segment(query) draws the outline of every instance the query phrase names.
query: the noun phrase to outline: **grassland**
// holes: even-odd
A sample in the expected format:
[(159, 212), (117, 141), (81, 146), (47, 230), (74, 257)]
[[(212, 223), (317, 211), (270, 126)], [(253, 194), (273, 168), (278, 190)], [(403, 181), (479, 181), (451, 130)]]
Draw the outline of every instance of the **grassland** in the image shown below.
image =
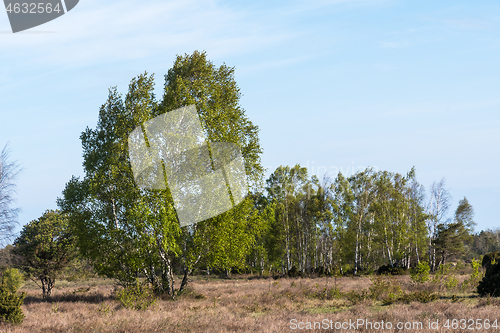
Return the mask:
[[(27, 293), (22, 309), (26, 317), (21, 325), (0, 324), (0, 332), (211, 332), (294, 332), (298, 331), (317, 332), (333, 331), (340, 332), (451, 332), (464, 330), (443, 327), (447, 320), (460, 319), (500, 320), (500, 300), (496, 298), (480, 298), (470, 290), (465, 291), (459, 288), (444, 291), (440, 286), (429, 284), (420, 285), (412, 283), (408, 276), (398, 276), (390, 281), (390, 287), (382, 287), (381, 297), (375, 298), (366, 297), (373, 286), (371, 277), (312, 278), (290, 279), (257, 278), (250, 276), (233, 276), (229, 279), (193, 277), (187, 292), (174, 301), (160, 299), (146, 310), (140, 311), (124, 308), (114, 296), (114, 281), (107, 279), (94, 279), (76, 282), (59, 281), (51, 297), (46, 300), (42, 299), (41, 290), (32, 282), (26, 283), (21, 290)], [(387, 296), (390, 288), (400, 286), (402, 292), (407, 294), (423, 291), (440, 294), (436, 300), (425, 303), (415, 300), (387, 302)], [(355, 322), (359, 319), (372, 322), (372, 329), (366, 326), (343, 325), (345, 329), (335, 329), (335, 323)], [(474, 332), (495, 332), (499, 328), (479, 329), (475, 326)], [(384, 329), (375, 329), (374, 322), (386, 324)], [(428, 327), (429, 322), (439, 322), (438, 329)], [(395, 326), (400, 322), (408, 328), (399, 330)], [(313, 328), (316, 321), (316, 329), (307, 329), (308, 322)], [(387, 328), (388, 321), (393, 325), (392, 329)], [(462, 282), (467, 276), (458, 276)]]

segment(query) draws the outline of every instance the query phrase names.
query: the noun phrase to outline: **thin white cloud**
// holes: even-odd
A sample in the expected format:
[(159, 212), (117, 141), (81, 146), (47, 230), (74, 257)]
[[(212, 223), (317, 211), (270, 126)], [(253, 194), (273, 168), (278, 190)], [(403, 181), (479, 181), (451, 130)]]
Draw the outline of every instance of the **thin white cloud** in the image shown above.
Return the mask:
[(407, 47), (411, 45), (412, 44), (406, 41), (402, 42), (391, 42), (383, 41), (385, 42), (380, 42), (378, 43), (380, 48), (383, 48), (398, 49)]
[(310, 0), (308, 1), (297, 1), (289, 3), (289, 8), (288, 13), (302, 13), (304, 12), (322, 9), (354, 9), (368, 7), (374, 7), (387, 6), (392, 4), (396, 1), (392, 0)]
[(470, 112), (476, 112), (482, 109), (494, 109), (500, 107), (500, 99), (496, 98), (497, 99), (484, 100), (465, 103), (464, 102), (456, 103), (442, 103), (438, 104), (428, 103), (421, 103), (399, 107), (395, 107), (390, 110), (378, 112), (376, 116), (383, 117), (402, 117), (412, 115), (418, 115), (422, 116), (427, 115), (431, 115), (461, 112), (467, 111)]
[(447, 25), (457, 28), (465, 29), (470, 30), (470, 29), (474, 30), (481, 29), (487, 29), (491, 26), (490, 22), (485, 21), (481, 20), (467, 19), (448, 19), (446, 20), (440, 20)]
[[(37, 59), (39, 63), (55, 65), (74, 64), (87, 65), (97, 63), (136, 59), (164, 54), (175, 54), (181, 50), (210, 49), (211, 54), (224, 55), (255, 51), (294, 37), (292, 32), (285, 32), (274, 29), (271, 22), (263, 22), (253, 13), (218, 6), (214, 1), (178, 0), (165, 2), (132, 0), (108, 2), (90, 0), (84, 1), (64, 16), (45, 25), (39, 29), (57, 31), (51, 34), (23, 34), (0, 35), (2, 47), (8, 48), (10, 57), (21, 57), (32, 54), (34, 49), (38, 54)], [(7, 57), (5, 53), (0, 58)]]

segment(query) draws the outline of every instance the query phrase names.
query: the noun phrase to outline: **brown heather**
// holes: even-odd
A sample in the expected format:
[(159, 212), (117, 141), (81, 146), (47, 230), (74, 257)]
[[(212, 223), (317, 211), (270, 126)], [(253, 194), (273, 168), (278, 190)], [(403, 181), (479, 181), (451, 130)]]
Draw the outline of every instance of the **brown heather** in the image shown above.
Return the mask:
[[(42, 300), (41, 293), (31, 282), (22, 288), (28, 294), (22, 309), (26, 317), (21, 325), (0, 324), (0, 332), (148, 332), (323, 332), (327, 331), (344, 332), (448, 332), (460, 331), (441, 327), (448, 319), (479, 319), (500, 320), (500, 300), (496, 298), (480, 298), (470, 291), (464, 292), (458, 288), (454, 291), (441, 291), (439, 300), (428, 303), (412, 302), (408, 304), (398, 302), (385, 307), (381, 301), (367, 298), (354, 302), (344, 296), (350, 291), (359, 292), (366, 290), (372, 285), (369, 277), (356, 278), (344, 277), (336, 279), (336, 285), (342, 294), (327, 292), (334, 287), (334, 278), (277, 279), (234, 276), (230, 279), (194, 277), (187, 292), (175, 301), (159, 300), (147, 310), (140, 311), (123, 308), (114, 298), (112, 280), (94, 279), (86, 282), (72, 283), (63, 281), (57, 285), (52, 297), (46, 301)], [(354, 321), (361, 319), (373, 322), (391, 322), (394, 326), (399, 322), (405, 323), (422, 322), (424, 329), (399, 329), (368, 330), (363, 327), (354, 330), (304, 329), (292, 329), (290, 323), (293, 318), (302, 323), (327, 321), (338, 322)], [(407, 276), (397, 276), (392, 283), (399, 283), (404, 292), (438, 288), (413, 284)], [(441, 328), (437, 330), (427, 328), (428, 320), (439, 321)], [(474, 332), (493, 332), (499, 330), (491, 328), (487, 330), (475, 328)]]

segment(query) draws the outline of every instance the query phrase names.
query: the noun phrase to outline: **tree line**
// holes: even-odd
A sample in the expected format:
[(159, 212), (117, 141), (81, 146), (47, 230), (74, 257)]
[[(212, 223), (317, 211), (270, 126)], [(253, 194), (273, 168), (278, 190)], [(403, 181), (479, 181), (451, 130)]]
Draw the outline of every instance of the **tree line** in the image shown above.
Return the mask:
[(306, 168), (297, 165), (293, 167), (279, 166), (266, 181), (266, 193), (257, 196), (257, 207), (262, 214), (269, 216), (266, 231), (259, 239), (253, 253), (252, 266), (263, 270), (272, 266), (280, 269), (283, 274), (293, 269), (303, 273), (320, 270), (332, 272), (357, 274), (361, 272), (373, 272), (383, 265), (408, 269), (421, 261), (427, 261), (433, 271), (450, 258), (464, 253), (466, 245), (473, 239), (474, 215), (472, 206), (465, 197), (459, 203), (452, 220), (446, 219), (450, 198), (444, 180), (433, 184), (427, 200), (423, 186), (417, 182), (414, 168), (404, 175), (386, 171), (375, 172), (371, 167), (345, 178), (340, 172), (333, 181), (325, 177), (321, 183), (315, 175), (308, 177)]

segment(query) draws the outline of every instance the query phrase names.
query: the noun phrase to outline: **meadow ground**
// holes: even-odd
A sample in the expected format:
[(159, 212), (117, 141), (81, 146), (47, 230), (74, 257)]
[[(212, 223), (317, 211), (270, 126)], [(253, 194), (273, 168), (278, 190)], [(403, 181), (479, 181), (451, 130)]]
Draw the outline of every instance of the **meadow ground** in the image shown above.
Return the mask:
[[(198, 276), (191, 278), (188, 291), (174, 301), (161, 299), (147, 309), (141, 311), (124, 308), (114, 296), (114, 281), (107, 279), (93, 279), (77, 282), (59, 281), (49, 300), (42, 300), (40, 289), (30, 281), (21, 288), (27, 295), (22, 309), (26, 317), (20, 325), (0, 324), (0, 332), (224, 332), (391, 332), (455, 332), (459, 331), (488, 332), (500, 331), (491, 325), (496, 319), (500, 326), (500, 298), (480, 298), (470, 290), (465, 292), (459, 288), (450, 291), (438, 290), (436, 286), (414, 285), (408, 276), (399, 276), (390, 281), (390, 286), (400, 285), (402, 291), (408, 293), (434, 288), (439, 294), (438, 299), (425, 303), (417, 301), (393, 302), (366, 297), (372, 282), (370, 277), (312, 278), (259, 278), (248, 276), (233, 276), (229, 279), (209, 278)], [(490, 324), (489, 328), (485, 328), (486, 319)], [(447, 320), (450, 327), (445, 327)]]

